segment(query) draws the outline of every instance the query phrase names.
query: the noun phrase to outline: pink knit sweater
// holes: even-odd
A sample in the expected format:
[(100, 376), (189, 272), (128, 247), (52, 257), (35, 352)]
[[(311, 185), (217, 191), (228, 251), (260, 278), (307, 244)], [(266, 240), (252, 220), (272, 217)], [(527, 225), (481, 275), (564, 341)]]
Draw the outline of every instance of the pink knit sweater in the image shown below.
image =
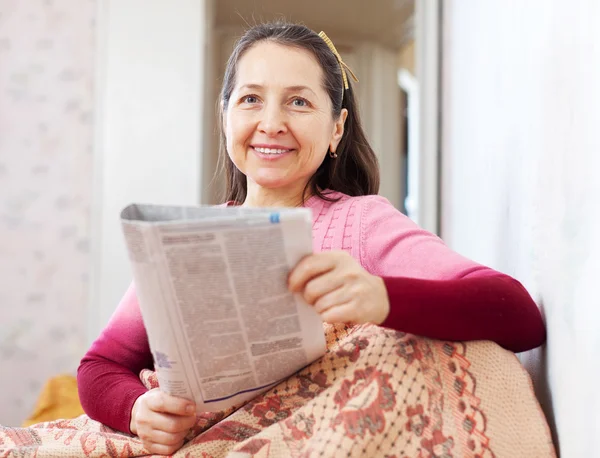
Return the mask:
[[(316, 197), (310, 198), (304, 206), (313, 209), (313, 231), (314, 251), (346, 250), (370, 273), (383, 277), (390, 300), (390, 313), (383, 326), (428, 337), (447, 340), (492, 340), (513, 351), (521, 351), (541, 345), (545, 338), (545, 328), (538, 308), (524, 288), (514, 279), (471, 261), (452, 251), (436, 236), (421, 229), (384, 199), (377, 196), (351, 197), (337, 193), (331, 193), (338, 202), (329, 202)], [(128, 432), (132, 406), (137, 398), (146, 391), (137, 376), (143, 368), (153, 368), (153, 362), (134, 287), (130, 286), (106, 327), (83, 358), (78, 371), (78, 383), (81, 402), (88, 415), (117, 430)]]

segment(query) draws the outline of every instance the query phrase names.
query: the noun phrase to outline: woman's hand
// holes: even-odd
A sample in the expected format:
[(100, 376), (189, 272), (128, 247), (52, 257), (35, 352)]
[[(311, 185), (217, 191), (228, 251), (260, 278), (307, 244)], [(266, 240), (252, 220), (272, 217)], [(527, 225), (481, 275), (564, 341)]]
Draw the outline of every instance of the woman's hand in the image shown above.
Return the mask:
[(350, 255), (344, 251), (333, 251), (309, 255), (300, 261), (290, 274), (288, 282), (290, 291), (301, 293), (306, 301), (314, 307), (324, 321), (332, 323), (351, 323), (358, 324), (367, 323), (382, 324), (389, 314), (389, 300), (386, 288), (382, 278), (370, 274)]
[(153, 454), (168, 455), (172, 454), (181, 448), (184, 442), (184, 438), (196, 421), (195, 410), (195, 404), (186, 399), (172, 396), (162, 392), (158, 387), (145, 393), (136, 400), (132, 409), (130, 428), (133, 434), (139, 436), (145, 448)]

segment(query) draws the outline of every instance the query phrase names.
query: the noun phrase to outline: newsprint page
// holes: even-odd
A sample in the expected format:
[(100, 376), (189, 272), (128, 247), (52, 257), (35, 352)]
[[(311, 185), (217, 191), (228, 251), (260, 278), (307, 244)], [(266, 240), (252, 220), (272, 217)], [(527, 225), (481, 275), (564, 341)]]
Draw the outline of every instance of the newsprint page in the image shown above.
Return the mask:
[(133, 278), (161, 390), (196, 402), (198, 411), (210, 412), (241, 405), (325, 354), (325, 338), (321, 317), (298, 295), (287, 290), (287, 274), (303, 256), (312, 253), (311, 212), (307, 209), (252, 209), (237, 207), (192, 207), (131, 204), (121, 212), (121, 221), (133, 273)]

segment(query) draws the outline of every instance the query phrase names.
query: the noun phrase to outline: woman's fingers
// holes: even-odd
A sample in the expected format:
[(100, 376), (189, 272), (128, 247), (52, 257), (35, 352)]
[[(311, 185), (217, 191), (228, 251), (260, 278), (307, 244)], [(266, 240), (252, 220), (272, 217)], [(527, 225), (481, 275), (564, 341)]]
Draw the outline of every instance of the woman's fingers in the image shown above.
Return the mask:
[(314, 278), (332, 270), (337, 266), (337, 259), (334, 253), (328, 252), (326, 253), (318, 253), (307, 256), (300, 261), (291, 272), (288, 279), (288, 287), (293, 292), (299, 292), (303, 291), (307, 283), (311, 281)]
[(155, 413), (151, 423), (154, 430), (164, 432), (168, 434), (175, 434), (188, 431), (196, 422), (196, 416), (183, 416), (161, 413)]
[(145, 448), (154, 454), (168, 455), (174, 453), (183, 445), (185, 436), (196, 421), (195, 410), (195, 404), (185, 399), (168, 395), (158, 389), (154, 389), (139, 397), (132, 411), (132, 421), (135, 427), (135, 432), (140, 438)]
[(176, 434), (158, 430), (153, 430), (148, 433), (146, 437), (143, 437), (148, 443), (157, 444), (168, 446), (173, 446), (182, 445), (187, 432), (181, 432)]
[(140, 428), (140, 438), (145, 447), (152, 453), (164, 455), (172, 454), (181, 448), (184, 443), (185, 437), (196, 420), (195, 416), (179, 416), (157, 412), (152, 412), (152, 416), (149, 423), (148, 427)]
[(322, 315), (325, 311), (333, 307), (340, 305), (345, 304), (349, 302), (353, 299), (351, 294), (348, 289), (349, 288), (344, 288), (342, 283), (342, 285), (333, 291), (327, 293), (321, 296), (315, 301), (313, 305), (316, 312)]
[(341, 288), (345, 282), (343, 277), (337, 269), (334, 269), (312, 279), (307, 283), (302, 292), (303, 297), (306, 302), (311, 305), (314, 305), (326, 296)]
[(320, 314), (322, 321), (329, 323), (355, 323), (359, 322), (357, 314), (357, 310), (354, 304), (350, 303), (346, 303), (331, 307)]
[(152, 395), (148, 396), (147, 405), (149, 409), (155, 412), (161, 412), (176, 415), (186, 416), (187, 415), (195, 415), (195, 405), (190, 401), (183, 398), (172, 396), (159, 390), (152, 391)]
[(384, 281), (380, 278), (369, 273), (351, 256), (347, 252), (339, 251), (315, 254), (305, 257), (289, 275), (289, 287), (292, 292), (301, 292), (307, 303), (313, 305), (324, 321), (329, 322), (361, 323), (370, 322), (376, 324), (380, 324), (384, 322), (389, 313), (389, 300)]

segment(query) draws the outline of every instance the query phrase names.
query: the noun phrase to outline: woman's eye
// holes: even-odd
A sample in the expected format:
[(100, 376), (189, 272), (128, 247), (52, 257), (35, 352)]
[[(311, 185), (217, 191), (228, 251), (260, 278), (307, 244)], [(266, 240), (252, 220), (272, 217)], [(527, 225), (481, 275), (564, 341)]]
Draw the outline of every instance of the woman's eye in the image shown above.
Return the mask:
[(253, 104), (258, 102), (258, 98), (255, 96), (250, 95), (242, 98), (242, 101), (245, 103)]
[(301, 98), (295, 98), (292, 103), (293, 103), (294, 106), (299, 107), (307, 107), (308, 105), (307, 101)]

